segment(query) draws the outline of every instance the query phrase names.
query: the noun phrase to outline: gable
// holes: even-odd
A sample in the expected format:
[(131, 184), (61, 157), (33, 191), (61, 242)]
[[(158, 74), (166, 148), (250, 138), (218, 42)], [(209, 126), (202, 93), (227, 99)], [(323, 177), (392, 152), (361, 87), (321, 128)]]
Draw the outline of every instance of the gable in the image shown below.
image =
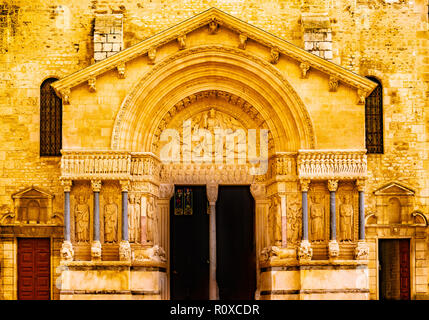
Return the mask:
[(12, 195), (13, 200), (14, 199), (38, 199), (45, 198), (51, 199), (53, 196), (49, 193), (38, 188), (32, 186), (32, 187), (26, 189), (16, 193)]
[(376, 87), (375, 83), (344, 68), (308, 52), (282, 39), (238, 19), (215, 8), (212, 8), (175, 26), (157, 34), (108, 58), (70, 75), (52, 84), (55, 91), (63, 100), (65, 104), (69, 104), (70, 90), (78, 85), (87, 82), (90, 91), (95, 91), (97, 77), (111, 70), (116, 70), (119, 78), (125, 77), (127, 63), (141, 56), (147, 56), (151, 65), (156, 63), (157, 48), (174, 41), (180, 51), (191, 46), (187, 43), (186, 35), (202, 27), (207, 27), (208, 33), (223, 32), (219, 29), (232, 31), (236, 36), (237, 47), (245, 51), (247, 41), (251, 40), (267, 48), (268, 54), (263, 58), (269, 60), (272, 64), (276, 64), (282, 55), (295, 60), (300, 64), (303, 78), (314, 69), (326, 74), (329, 81), (329, 86), (335, 90), (339, 82), (346, 84), (357, 89), (360, 101), (364, 101), (365, 97)]
[(395, 182), (392, 182), (374, 191), (374, 194), (378, 196), (380, 195), (385, 196), (394, 196), (392, 195), (399, 196), (410, 196), (414, 195), (415, 192), (413, 190), (399, 184)]

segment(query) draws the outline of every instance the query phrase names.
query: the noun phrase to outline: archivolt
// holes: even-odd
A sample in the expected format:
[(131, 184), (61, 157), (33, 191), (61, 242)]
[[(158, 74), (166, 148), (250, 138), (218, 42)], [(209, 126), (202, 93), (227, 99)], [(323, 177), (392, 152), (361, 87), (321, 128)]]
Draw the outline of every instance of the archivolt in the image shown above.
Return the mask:
[(212, 45), (191, 48), (168, 57), (160, 62), (139, 81), (128, 96), (124, 99), (116, 118), (111, 141), (112, 150), (147, 151), (152, 151), (152, 139), (161, 121), (174, 105), (185, 98), (202, 91), (211, 90), (221, 90), (240, 97), (252, 105), (265, 120), (273, 138), (276, 151), (295, 151), (301, 148), (305, 149), (314, 148), (315, 142), (314, 130), (310, 116), (302, 101), (280, 71), (266, 61), (242, 50), (229, 47)]

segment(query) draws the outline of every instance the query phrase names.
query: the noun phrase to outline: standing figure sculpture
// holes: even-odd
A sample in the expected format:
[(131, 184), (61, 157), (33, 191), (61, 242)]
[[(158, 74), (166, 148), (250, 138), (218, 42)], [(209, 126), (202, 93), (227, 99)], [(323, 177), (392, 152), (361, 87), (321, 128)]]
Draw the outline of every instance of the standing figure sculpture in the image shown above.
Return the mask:
[(321, 195), (316, 194), (311, 197), (312, 201), (310, 208), (311, 226), (311, 230), (312, 240), (316, 242), (320, 242), (324, 240), (324, 205), (321, 200)]
[(108, 243), (112, 243), (117, 241), (118, 218), (118, 208), (117, 204), (113, 202), (113, 197), (110, 193), (107, 197), (107, 202), (104, 208), (104, 241)]
[(128, 219), (129, 241), (132, 242), (137, 242), (139, 238), (140, 213), (140, 207), (139, 202), (136, 198), (134, 194), (133, 194), (129, 196), (128, 216), (129, 214)]
[(148, 197), (147, 206), (147, 240), (148, 242), (152, 242), (154, 246), (155, 245), (158, 244), (158, 238), (157, 240), (158, 234), (158, 223), (157, 216), (155, 208), (154, 197), (150, 196)]
[(352, 224), (353, 210), (353, 206), (350, 202), (350, 195), (346, 194), (342, 197), (342, 202), (339, 209), (340, 219), (340, 237), (341, 241), (345, 241), (348, 242), (352, 241)]
[(89, 210), (89, 206), (86, 202), (86, 197), (81, 193), (78, 197), (78, 202), (75, 207), (75, 224), (76, 242), (89, 242), (89, 217), (90, 215)]
[(288, 204), (287, 215), (287, 222), (288, 226), (287, 239), (289, 243), (297, 243), (301, 240), (302, 226), (302, 208), (300, 200), (297, 196), (292, 195), (288, 198), (290, 199)]
[(273, 197), (272, 202), (271, 208), (269, 216), (269, 227), (271, 228), (271, 232), (270, 233), (272, 238), (270, 242), (270, 244), (271, 244), (275, 246), (281, 246), (282, 235), (281, 234), (281, 214), (280, 199), (277, 197)]

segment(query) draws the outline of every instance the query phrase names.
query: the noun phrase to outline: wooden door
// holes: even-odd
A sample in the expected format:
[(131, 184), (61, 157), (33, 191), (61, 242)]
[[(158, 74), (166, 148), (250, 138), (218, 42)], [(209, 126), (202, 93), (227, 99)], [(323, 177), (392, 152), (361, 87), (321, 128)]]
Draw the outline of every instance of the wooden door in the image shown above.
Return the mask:
[(18, 240), (18, 300), (50, 300), (50, 239), (22, 238)]
[(404, 239), (399, 241), (400, 269), (400, 300), (410, 300), (410, 244), (408, 239)]
[(254, 213), (254, 201), (252, 197), (248, 186), (220, 186), (216, 208), (217, 267), (217, 282), (219, 289), (219, 298), (222, 300), (253, 300), (256, 288), (256, 261)]
[[(209, 219), (206, 192), (206, 188), (202, 186), (195, 186), (189, 187), (175, 186), (175, 195), (172, 199), (170, 205), (170, 293), (172, 300), (208, 300), (209, 296)], [(189, 206), (184, 203), (183, 194), (188, 194)]]

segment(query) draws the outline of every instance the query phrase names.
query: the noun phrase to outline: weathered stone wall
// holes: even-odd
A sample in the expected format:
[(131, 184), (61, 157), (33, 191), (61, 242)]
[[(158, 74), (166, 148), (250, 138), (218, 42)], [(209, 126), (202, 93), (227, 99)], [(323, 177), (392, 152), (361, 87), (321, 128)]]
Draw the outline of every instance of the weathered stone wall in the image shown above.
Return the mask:
[[(384, 119), (384, 155), (368, 155), (369, 180), (366, 189), (366, 212), (375, 212), (375, 198), (371, 192), (391, 181), (396, 181), (416, 191), (413, 207), (429, 215), (429, 140), (429, 116), (427, 111), (429, 90), (428, 10), (426, 0), (330, 0), (322, 1), (308, 0), (274, 1), (210, 0), (201, 2), (188, 0), (174, 1), (149, 0), (141, 1), (113, 1), (82, 0), (76, 1), (4, 0), (0, 6), (0, 164), (0, 214), (12, 209), (12, 194), (31, 185), (39, 186), (54, 194), (54, 212), (63, 210), (62, 188), (57, 181), (60, 173), (59, 158), (39, 157), (39, 86), (47, 77), (59, 78), (88, 66), (92, 62), (94, 49), (93, 26), (95, 14), (106, 13), (123, 14), (123, 41), (126, 48), (213, 6), (276, 35), (294, 44), (304, 48), (304, 36), (300, 18), (302, 13), (328, 13), (332, 37), (332, 61), (365, 76), (369, 75), (377, 77), (383, 83)], [(3, 243), (1, 267), (3, 290), (0, 296), (10, 300), (16, 288), (6, 257), (13, 254), (9, 249), (12, 243)], [(370, 268), (371, 299), (376, 297), (376, 258), (374, 246)], [(344, 125), (339, 118), (339, 126)]]

